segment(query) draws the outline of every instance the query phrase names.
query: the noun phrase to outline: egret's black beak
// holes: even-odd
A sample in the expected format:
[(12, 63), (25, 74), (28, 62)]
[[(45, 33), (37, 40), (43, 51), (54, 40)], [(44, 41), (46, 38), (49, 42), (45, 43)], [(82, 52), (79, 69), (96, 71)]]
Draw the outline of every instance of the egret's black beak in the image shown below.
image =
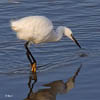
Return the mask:
[(78, 42), (72, 34), (71, 33), (72, 40), (76, 43), (79, 48), (81, 48), (80, 44)]

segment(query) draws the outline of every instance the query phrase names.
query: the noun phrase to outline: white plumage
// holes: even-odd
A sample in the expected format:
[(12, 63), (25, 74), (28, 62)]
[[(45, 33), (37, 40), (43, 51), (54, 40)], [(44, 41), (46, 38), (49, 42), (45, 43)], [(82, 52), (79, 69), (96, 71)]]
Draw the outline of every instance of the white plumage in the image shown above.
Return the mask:
[(71, 35), (72, 35), (72, 31), (68, 28), (64, 26), (59, 26), (56, 30), (55, 32), (53, 29), (53, 25), (51, 21), (46, 17), (42, 16), (28, 16), (30, 17), (25, 17), (18, 20), (11, 20), (11, 26), (13, 30), (17, 32), (17, 37), (20, 39), (32, 42), (37, 44), (39, 43), (48, 42), (52, 42), (57, 41), (61, 39), (63, 35), (63, 33), (68, 37), (74, 41)]
[(42, 39), (45, 39), (51, 31), (53, 28), (53, 26), (50, 20), (49, 21), (46, 17), (40, 16), (28, 16), (30, 17), (25, 17), (21, 19), (15, 21), (11, 21), (11, 25), (12, 29), (16, 31), (17, 33), (17, 37), (20, 39), (29, 41), (29, 40), (35, 43), (38, 43), (42, 41)]

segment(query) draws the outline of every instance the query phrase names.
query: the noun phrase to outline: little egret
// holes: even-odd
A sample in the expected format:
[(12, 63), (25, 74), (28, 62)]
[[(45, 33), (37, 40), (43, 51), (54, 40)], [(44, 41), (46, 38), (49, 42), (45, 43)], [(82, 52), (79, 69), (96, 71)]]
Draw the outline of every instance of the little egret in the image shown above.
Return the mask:
[(81, 48), (80, 44), (77, 41), (72, 34), (71, 28), (70, 30), (68, 27), (63, 26), (59, 26), (56, 30), (57, 31), (54, 31), (52, 22), (46, 17), (42, 16), (27, 16), (29, 17), (25, 17), (18, 20), (11, 20), (11, 25), (12, 31), (13, 29), (16, 33), (17, 31), (17, 37), (22, 40), (26, 40), (27, 42), (25, 43), (25, 47), (27, 52), (26, 53), (28, 58), (30, 62), (32, 67), (32, 71), (35, 72), (36, 72), (36, 61), (34, 57), (32, 55), (28, 47), (28, 44), (31, 43), (37, 44), (42, 43), (50, 42), (54, 42), (58, 41), (62, 38), (63, 34), (69, 38), (76, 43), (79, 47), (80, 48)]

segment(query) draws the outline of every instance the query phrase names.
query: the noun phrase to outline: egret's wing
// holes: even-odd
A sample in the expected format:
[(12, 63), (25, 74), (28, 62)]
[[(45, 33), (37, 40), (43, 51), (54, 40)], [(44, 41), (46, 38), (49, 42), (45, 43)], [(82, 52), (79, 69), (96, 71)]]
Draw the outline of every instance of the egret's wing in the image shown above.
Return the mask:
[(26, 40), (30, 40), (30, 39), (34, 42), (39, 42), (49, 34), (53, 29), (53, 25), (51, 21), (47, 18), (43, 16), (28, 16), (30, 17), (25, 17), (18, 20), (12, 21), (11, 22), (11, 28), (12, 26), (14, 31), (14, 28), (17, 33), (17, 37), (20, 39)]
[[(48, 18), (41, 16), (37, 17), (39, 16), (35, 16), (34, 20), (33, 21), (33, 26), (32, 24), (33, 28), (34, 37), (38, 37), (42, 38), (48, 35), (53, 29), (53, 24), (52, 23)], [(34, 25), (34, 23), (35, 23), (35, 24)]]

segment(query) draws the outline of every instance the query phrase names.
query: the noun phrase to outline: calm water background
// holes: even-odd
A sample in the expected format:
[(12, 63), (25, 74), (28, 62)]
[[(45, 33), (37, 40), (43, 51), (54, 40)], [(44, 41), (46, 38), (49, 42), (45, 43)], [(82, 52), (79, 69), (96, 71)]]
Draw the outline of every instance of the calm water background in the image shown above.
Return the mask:
[(72, 77), (76, 71), (79, 66), (82, 65), (82, 67), (77, 77), (75, 82), (75, 86), (72, 90), (67, 93), (61, 94), (56, 95), (56, 100), (100, 100), (100, 0), (65, 0), (10, 0), (0, 0), (0, 100), (24, 100), (27, 96), (29, 89), (27, 84), (29, 79), (30, 73), (30, 66), (25, 53), (24, 44), (25, 42), (17, 39), (15, 33), (11, 30), (10, 25), (10, 20), (13, 19), (17, 19), (26, 16), (37, 15), (41, 15), (46, 16), (53, 21), (55, 28), (60, 25), (64, 25), (71, 28), (73, 32), (74, 35), (84, 49), (81, 50), (71, 41), (67, 38), (63, 36), (62, 40), (56, 43), (52, 43), (36, 45), (31, 46), (31, 50), (38, 63), (38, 67), (37, 74), (38, 80), (34, 87), (33, 91), (37, 91), (42, 88), (45, 88), (41, 85), (45, 84), (58, 80), (63, 80), (64, 82), (68, 80), (68, 78)]

